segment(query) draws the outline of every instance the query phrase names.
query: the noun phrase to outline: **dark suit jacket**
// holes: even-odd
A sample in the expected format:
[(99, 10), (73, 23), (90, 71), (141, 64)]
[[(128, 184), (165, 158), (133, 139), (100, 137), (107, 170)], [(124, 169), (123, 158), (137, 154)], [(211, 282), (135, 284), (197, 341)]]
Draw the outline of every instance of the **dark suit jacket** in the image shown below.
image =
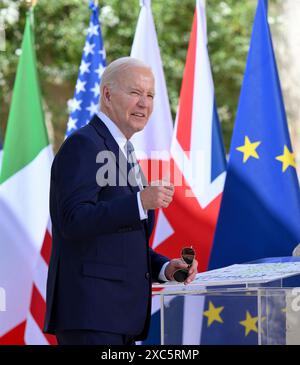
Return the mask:
[[(148, 211), (148, 220), (140, 220), (136, 194), (139, 188), (119, 185), (119, 174), (120, 158), (125, 158), (119, 151), (118, 145), (103, 122), (96, 115), (89, 124), (73, 134), (65, 141), (54, 159), (51, 172), (50, 205), (53, 243), (47, 283), (47, 303), (45, 323), (45, 332), (53, 333), (57, 330), (76, 329), (85, 329), (133, 335), (139, 340), (147, 336), (151, 307), (151, 279), (158, 280), (158, 275), (162, 266), (168, 259), (154, 252), (148, 244), (154, 223), (154, 211)], [(100, 187), (96, 182), (96, 174), (102, 164), (96, 163), (96, 157), (99, 151), (109, 150), (116, 156), (117, 186), (108, 186)]]

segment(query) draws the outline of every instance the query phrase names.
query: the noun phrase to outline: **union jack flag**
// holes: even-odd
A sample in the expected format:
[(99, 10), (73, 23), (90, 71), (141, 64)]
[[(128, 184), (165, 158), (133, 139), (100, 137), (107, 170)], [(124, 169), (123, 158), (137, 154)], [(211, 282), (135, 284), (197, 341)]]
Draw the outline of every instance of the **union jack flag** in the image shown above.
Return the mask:
[[(182, 247), (187, 246), (194, 246), (199, 264), (198, 270), (203, 272), (207, 269), (220, 207), (226, 172), (226, 162), (220, 127), (215, 100), (213, 81), (207, 47), (206, 23), (205, 8), (202, 0), (196, 0), (196, 6), (187, 55), (174, 131), (171, 147), (171, 180), (175, 185), (175, 192), (172, 204), (167, 208), (159, 211), (153, 238), (153, 248), (160, 253), (171, 258), (179, 257)], [(190, 322), (185, 321), (182, 336), (182, 344), (200, 344), (202, 317), (202, 309), (198, 306), (199, 315)], [(152, 331), (147, 343), (157, 343), (160, 338), (152, 339)], [(193, 308), (195, 304), (186, 302), (185, 307)], [(153, 329), (156, 325), (157, 321), (153, 320)]]

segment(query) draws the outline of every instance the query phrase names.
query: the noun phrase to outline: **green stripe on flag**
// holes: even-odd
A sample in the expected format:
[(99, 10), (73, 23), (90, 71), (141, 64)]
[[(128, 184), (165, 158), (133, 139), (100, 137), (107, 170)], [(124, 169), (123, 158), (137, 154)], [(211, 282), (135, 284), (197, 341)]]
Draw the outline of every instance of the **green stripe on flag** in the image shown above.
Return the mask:
[(26, 22), (22, 45), (22, 51), (17, 70), (12, 99), (8, 120), (4, 144), (2, 168), (0, 178), (0, 184), (2, 183), (32, 161), (39, 153), (44, 148), (49, 144), (47, 133), (45, 125), (36, 65), (36, 58), (34, 46), (34, 38), (31, 25), (31, 17), (32, 13), (28, 12)]

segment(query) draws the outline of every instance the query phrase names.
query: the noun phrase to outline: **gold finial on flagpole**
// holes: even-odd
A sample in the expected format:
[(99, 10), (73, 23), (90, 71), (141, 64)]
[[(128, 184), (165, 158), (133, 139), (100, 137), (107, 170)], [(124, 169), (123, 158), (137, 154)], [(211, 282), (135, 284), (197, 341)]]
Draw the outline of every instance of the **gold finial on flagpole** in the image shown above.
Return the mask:
[(34, 7), (36, 4), (38, 0), (26, 0), (27, 5), (31, 7)]

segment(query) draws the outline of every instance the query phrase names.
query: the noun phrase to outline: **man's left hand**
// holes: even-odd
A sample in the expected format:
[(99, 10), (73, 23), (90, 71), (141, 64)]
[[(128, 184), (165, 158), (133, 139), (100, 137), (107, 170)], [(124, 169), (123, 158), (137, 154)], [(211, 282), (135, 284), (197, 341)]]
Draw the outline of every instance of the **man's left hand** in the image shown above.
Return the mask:
[[(183, 260), (178, 258), (179, 259), (172, 259), (166, 267), (165, 271), (165, 275), (168, 280), (174, 280), (173, 276), (175, 271), (179, 269), (188, 269), (188, 266)], [(198, 261), (194, 258), (193, 263), (189, 269), (188, 274), (188, 276), (184, 283), (184, 284), (188, 284), (192, 282), (195, 278), (197, 273)]]

